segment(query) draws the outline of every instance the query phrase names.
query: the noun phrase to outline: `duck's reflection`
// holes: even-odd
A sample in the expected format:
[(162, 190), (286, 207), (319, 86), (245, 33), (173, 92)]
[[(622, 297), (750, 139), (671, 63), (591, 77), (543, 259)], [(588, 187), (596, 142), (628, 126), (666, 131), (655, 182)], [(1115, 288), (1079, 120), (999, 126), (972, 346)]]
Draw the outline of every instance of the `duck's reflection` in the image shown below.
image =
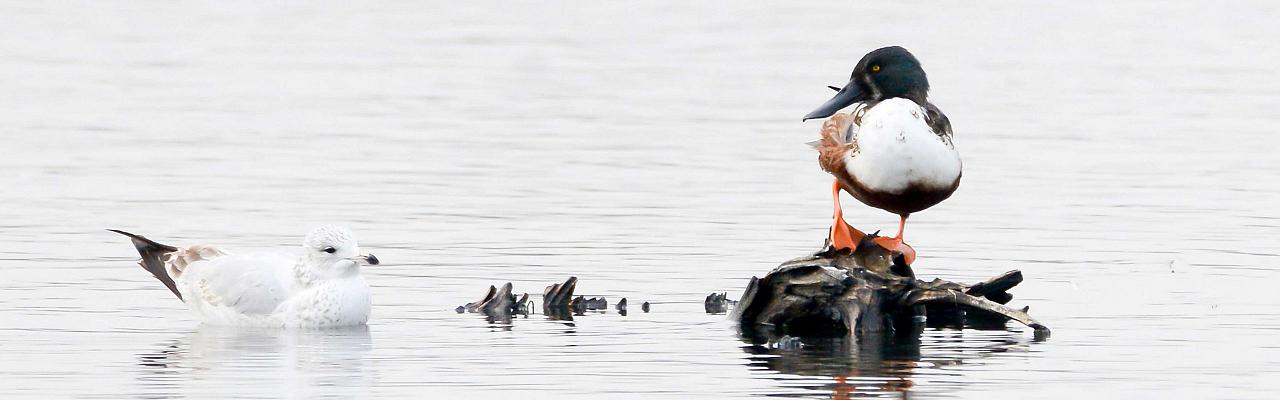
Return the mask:
[[(233, 397), (282, 391), (290, 396), (313, 397), (341, 397), (358, 396), (375, 381), (367, 355), (373, 346), (368, 327), (320, 330), (290, 330), (254, 329), (202, 326), (197, 330), (160, 344), (138, 356), (140, 371), (138, 380), (147, 394), (159, 397)], [(239, 384), (227, 385), (228, 380)]]
[[(751, 364), (789, 375), (771, 376), (777, 379), (794, 379), (795, 375), (815, 377), (832, 377), (830, 381), (807, 387), (807, 389), (829, 392), (834, 399), (847, 399), (857, 397), (909, 398), (916, 385), (913, 378), (921, 368), (938, 368), (961, 363), (967, 358), (980, 358), (995, 353), (1008, 351), (1011, 346), (1026, 346), (1027, 342), (1016, 339), (1019, 334), (1010, 331), (1007, 337), (949, 338), (952, 334), (960, 336), (963, 331), (935, 330), (925, 336), (925, 324), (915, 324), (899, 328), (898, 332), (858, 337), (807, 338), (801, 339), (778, 335), (768, 329), (754, 328), (740, 328), (740, 339), (749, 345), (743, 347)], [(926, 341), (937, 344), (922, 345), (922, 338)], [(926, 352), (935, 354), (922, 355), (922, 349)]]

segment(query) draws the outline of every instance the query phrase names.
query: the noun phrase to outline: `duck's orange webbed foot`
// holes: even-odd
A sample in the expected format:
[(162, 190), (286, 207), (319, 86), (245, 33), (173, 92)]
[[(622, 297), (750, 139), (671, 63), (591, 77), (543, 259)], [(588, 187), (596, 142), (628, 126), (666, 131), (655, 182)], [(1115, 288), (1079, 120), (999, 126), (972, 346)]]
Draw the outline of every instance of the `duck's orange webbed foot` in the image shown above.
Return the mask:
[(903, 235), (908, 216), (905, 214), (900, 215), (900, 225), (896, 236), (891, 238), (887, 237), (878, 237), (873, 240), (878, 244), (891, 252), (899, 252), (903, 254), (905, 263), (909, 265), (913, 264), (916, 257), (916, 252), (912, 247), (904, 242)]
[(839, 199), (841, 188), (840, 182), (836, 179), (833, 183), (833, 223), (830, 230), (829, 241), (832, 250), (838, 251), (843, 250), (847, 250), (851, 251), (857, 248), (857, 244), (862, 240), (865, 234), (845, 222), (842, 216), (842, 210)]
[(864, 233), (846, 223), (841, 217), (837, 216), (832, 226), (829, 239), (832, 250), (849, 250), (851, 251), (857, 247), (857, 243), (863, 239)]
[(892, 252), (899, 252), (903, 254), (904, 260), (908, 266), (914, 263), (916, 257), (916, 253), (914, 249), (900, 238), (886, 237), (877, 237), (873, 240), (880, 246)]

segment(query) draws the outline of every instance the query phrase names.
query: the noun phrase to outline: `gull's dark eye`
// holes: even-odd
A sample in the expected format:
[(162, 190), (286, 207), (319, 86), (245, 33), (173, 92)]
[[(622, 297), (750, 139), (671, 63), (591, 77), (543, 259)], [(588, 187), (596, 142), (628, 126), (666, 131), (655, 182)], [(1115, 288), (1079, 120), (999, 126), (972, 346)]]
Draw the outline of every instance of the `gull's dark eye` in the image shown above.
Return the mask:
[(333, 247), (327, 247), (323, 249), (324, 252), (329, 253), (331, 254), (336, 252), (336, 249)]

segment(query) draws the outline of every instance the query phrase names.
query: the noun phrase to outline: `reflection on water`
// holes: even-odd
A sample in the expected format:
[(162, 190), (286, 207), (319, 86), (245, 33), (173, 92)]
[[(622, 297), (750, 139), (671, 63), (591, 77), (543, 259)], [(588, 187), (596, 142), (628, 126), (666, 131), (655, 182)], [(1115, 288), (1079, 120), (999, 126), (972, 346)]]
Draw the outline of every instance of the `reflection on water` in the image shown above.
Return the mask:
[(203, 325), (198, 330), (157, 344), (137, 357), (139, 390), (148, 397), (166, 398), (179, 397), (236, 397), (258, 393), (264, 387), (274, 387), (296, 398), (346, 398), (361, 394), (357, 388), (370, 386), (376, 379), (367, 355), (374, 345), (367, 327), (315, 330), (242, 329)]
[[(962, 335), (963, 331), (950, 331), (943, 327), (928, 327), (923, 323), (901, 324), (897, 330), (879, 335), (867, 335), (859, 337), (803, 338), (779, 337), (766, 328), (741, 328), (740, 340), (749, 345), (742, 347), (751, 365), (789, 375), (827, 377), (832, 379), (795, 386), (815, 391), (829, 393), (832, 399), (847, 399), (858, 397), (908, 398), (921, 368), (937, 371), (972, 360), (1016, 349), (1027, 349), (1031, 342), (1024, 333), (1000, 330), (985, 332), (985, 338), (978, 340), (966, 340), (964, 345), (957, 346), (953, 335)], [(792, 393), (779, 396), (808, 396), (804, 394)], [(782, 374), (778, 380), (793, 380)], [(926, 335), (926, 329), (932, 330)]]

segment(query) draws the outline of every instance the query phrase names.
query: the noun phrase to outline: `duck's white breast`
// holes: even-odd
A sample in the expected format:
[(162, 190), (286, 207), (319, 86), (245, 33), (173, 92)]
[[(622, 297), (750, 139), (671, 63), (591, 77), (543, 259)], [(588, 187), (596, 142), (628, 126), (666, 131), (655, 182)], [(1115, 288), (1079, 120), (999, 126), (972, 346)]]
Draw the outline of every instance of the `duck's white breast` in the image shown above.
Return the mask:
[(861, 119), (861, 124), (851, 124), (852, 139), (857, 145), (856, 149), (846, 154), (846, 169), (856, 180), (869, 189), (881, 192), (898, 193), (912, 186), (941, 189), (951, 187), (961, 172), (962, 165), (959, 155), (949, 138), (944, 138), (933, 132), (926, 119), (924, 109), (909, 99), (893, 98), (882, 101), (865, 112)]

